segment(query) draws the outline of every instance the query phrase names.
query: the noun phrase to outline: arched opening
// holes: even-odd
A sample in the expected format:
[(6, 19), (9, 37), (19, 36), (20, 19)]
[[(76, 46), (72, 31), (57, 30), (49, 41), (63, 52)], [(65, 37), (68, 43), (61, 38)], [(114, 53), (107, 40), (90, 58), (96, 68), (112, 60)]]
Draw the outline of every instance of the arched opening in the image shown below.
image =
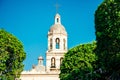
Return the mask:
[(64, 44), (66, 44), (66, 40), (64, 38), (63, 41), (63, 49), (65, 50), (66, 49), (66, 45)]
[(62, 64), (63, 58), (62, 56), (60, 59), (60, 66)]
[(50, 49), (52, 49), (52, 39), (50, 39)]
[(51, 59), (51, 68), (55, 68), (55, 58), (53, 56)]
[(59, 22), (59, 18), (57, 18), (57, 24)]
[(56, 41), (56, 49), (59, 49), (60, 47), (60, 39), (58, 38), (57, 37), (55, 43)]

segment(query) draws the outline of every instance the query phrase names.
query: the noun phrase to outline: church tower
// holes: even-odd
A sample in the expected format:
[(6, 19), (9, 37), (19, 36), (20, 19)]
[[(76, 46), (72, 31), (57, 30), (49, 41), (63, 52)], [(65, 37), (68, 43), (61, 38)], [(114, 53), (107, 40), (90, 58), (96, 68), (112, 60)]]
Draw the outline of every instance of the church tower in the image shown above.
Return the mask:
[(67, 52), (67, 33), (64, 27), (61, 23), (61, 19), (59, 14), (58, 13), (56, 14), (54, 20), (55, 18), (54, 26), (53, 24), (48, 32), (48, 49), (46, 53), (46, 70), (49, 71), (59, 71), (60, 67), (61, 64), (65, 53)]

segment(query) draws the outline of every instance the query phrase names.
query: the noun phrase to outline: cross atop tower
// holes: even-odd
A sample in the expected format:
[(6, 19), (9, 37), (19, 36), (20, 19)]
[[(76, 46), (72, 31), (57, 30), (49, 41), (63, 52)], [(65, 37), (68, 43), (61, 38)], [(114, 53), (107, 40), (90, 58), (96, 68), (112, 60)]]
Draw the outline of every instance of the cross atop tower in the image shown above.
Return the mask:
[(60, 5), (56, 3), (55, 5), (56, 9), (56, 13), (58, 13), (58, 9), (60, 6)]

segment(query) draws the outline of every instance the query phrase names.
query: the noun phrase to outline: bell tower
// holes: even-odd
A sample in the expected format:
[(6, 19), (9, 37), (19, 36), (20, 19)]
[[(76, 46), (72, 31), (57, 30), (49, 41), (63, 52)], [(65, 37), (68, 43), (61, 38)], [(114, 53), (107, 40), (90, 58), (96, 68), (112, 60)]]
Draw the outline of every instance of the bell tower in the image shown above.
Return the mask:
[(54, 22), (55, 20), (54, 26), (53, 24), (48, 32), (48, 49), (46, 53), (46, 67), (47, 71), (57, 71), (55, 70), (59, 71), (60, 67), (61, 64), (65, 53), (67, 52), (67, 33), (64, 27), (61, 23), (61, 19), (59, 14), (58, 13), (55, 15)]

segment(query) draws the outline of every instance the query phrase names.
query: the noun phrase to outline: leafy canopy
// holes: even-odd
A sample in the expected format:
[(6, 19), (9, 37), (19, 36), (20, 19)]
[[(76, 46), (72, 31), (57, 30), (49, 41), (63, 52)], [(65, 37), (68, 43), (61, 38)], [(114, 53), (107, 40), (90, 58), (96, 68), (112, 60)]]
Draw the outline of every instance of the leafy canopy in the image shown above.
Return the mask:
[(24, 66), (22, 62), (23, 62), (23, 61), (26, 57), (26, 55), (23, 48), (22, 44), (16, 37), (2, 29), (0, 29), (0, 80), (14, 80), (15, 77), (19, 77), (20, 74), (23, 69)]
[(93, 44), (83, 44), (75, 47), (71, 49), (65, 54), (65, 58), (64, 58), (60, 68), (61, 71), (60, 76), (60, 80), (78, 80), (78, 79), (82, 80), (86, 80), (90, 79), (94, 76), (93, 73), (94, 69), (93, 67), (95, 66), (94, 62), (95, 62), (97, 58), (95, 54), (94, 52), (93, 54), (93, 50), (96, 48), (95, 42), (91, 43)]
[(98, 69), (102, 69), (101, 70), (99, 73), (102, 80), (105, 79), (112, 79), (116, 80), (119, 76), (120, 79), (120, 0), (104, 0), (104, 1), (98, 8), (95, 13), (95, 22), (96, 36), (97, 46), (96, 53), (98, 57), (98, 62), (97, 60), (98, 65)]

